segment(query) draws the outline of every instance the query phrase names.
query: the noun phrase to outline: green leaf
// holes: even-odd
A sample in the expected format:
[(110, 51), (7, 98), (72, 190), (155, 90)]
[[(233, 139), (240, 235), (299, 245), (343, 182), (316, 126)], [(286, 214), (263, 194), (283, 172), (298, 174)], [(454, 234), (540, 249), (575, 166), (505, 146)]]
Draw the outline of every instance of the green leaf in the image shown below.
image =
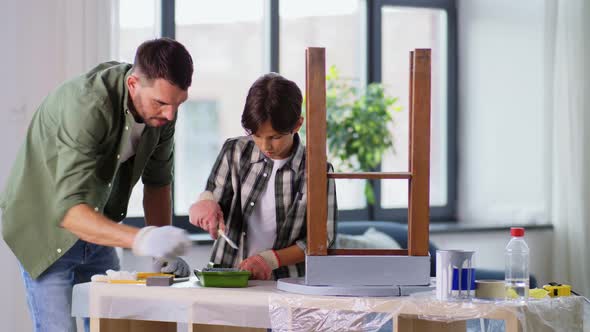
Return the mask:
[[(331, 160), (337, 167), (337, 171), (373, 171), (382, 160), (384, 151), (391, 151), (396, 152), (390, 126), (393, 122), (393, 117), (391, 111), (398, 112), (403, 110), (399, 104), (399, 98), (390, 96), (386, 92), (384, 85), (380, 83), (371, 83), (364, 87), (358, 87), (352, 84), (352, 80), (341, 78), (338, 68), (333, 65), (328, 68), (326, 79), (327, 143), (330, 157), (337, 160)], [(368, 203), (374, 204), (375, 199), (373, 190), (370, 181), (366, 181), (364, 193)], [(305, 125), (300, 131), (303, 140), (305, 140)]]
[(375, 204), (375, 198), (373, 188), (370, 181), (366, 181), (364, 190), (366, 199), (368, 204), (373, 205)]

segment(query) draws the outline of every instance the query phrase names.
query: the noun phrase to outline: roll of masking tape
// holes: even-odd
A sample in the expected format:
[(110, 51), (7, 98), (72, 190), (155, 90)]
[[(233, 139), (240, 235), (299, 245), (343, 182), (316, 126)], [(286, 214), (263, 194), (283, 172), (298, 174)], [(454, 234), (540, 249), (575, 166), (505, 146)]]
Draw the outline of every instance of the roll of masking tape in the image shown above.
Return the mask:
[(476, 283), (475, 296), (476, 298), (485, 299), (504, 299), (506, 293), (505, 288), (505, 284), (504, 280), (476, 280), (475, 283)]

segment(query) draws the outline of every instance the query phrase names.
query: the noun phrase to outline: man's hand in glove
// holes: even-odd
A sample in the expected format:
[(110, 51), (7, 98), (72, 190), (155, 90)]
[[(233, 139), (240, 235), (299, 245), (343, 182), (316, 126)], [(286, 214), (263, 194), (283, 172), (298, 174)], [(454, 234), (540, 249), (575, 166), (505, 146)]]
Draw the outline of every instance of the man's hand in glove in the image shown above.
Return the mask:
[(187, 262), (178, 256), (177, 258), (173, 259), (154, 259), (153, 264), (155, 272), (159, 272), (173, 274), (177, 277), (188, 277), (190, 274), (190, 268)]
[(174, 259), (181, 255), (185, 254), (190, 247), (191, 243), (187, 232), (179, 228), (172, 226), (154, 227), (156, 226), (146, 226), (148, 227), (141, 228), (135, 237), (133, 244), (132, 251), (136, 256), (150, 256), (156, 258), (163, 258)]

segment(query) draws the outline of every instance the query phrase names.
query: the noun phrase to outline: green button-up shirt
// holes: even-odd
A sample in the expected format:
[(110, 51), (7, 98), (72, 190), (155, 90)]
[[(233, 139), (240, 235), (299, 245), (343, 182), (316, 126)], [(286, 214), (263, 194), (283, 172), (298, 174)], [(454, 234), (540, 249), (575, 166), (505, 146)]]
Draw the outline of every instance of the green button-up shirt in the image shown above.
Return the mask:
[(114, 62), (102, 63), (87, 73), (64, 83), (46, 97), (34, 115), (27, 132), (26, 139), (17, 156), (5, 189), (0, 198), (0, 207), (2, 211), (2, 231), (5, 241), (31, 276), (36, 278), (68, 250), (79, 239), (60, 225), (67, 211), (75, 205), (86, 204), (115, 221), (122, 220), (125, 216), (132, 187), (141, 176), (144, 184), (154, 186), (163, 186), (171, 183), (173, 175), (173, 148), (174, 122), (158, 128), (145, 127), (134, 157), (125, 162), (120, 162), (120, 154), (130, 142), (129, 137), (134, 119), (128, 107), (128, 91), (125, 81), (130, 73), (131, 65)]

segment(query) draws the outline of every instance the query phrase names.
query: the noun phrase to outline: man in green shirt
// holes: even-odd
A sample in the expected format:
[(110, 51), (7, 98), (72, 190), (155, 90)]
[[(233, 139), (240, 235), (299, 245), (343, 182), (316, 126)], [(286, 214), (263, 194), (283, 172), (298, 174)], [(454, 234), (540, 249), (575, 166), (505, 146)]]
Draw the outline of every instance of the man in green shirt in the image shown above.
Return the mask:
[[(35, 331), (75, 331), (75, 322), (71, 316), (71, 292), (74, 284), (89, 281), (92, 274), (103, 273), (108, 269), (120, 269), (114, 247), (131, 248), (135, 255), (155, 257), (165, 271), (188, 275), (188, 265), (177, 256), (183, 254), (190, 244), (187, 233), (171, 225), (171, 184), (173, 176), (173, 143), (176, 114), (180, 105), (186, 100), (193, 73), (192, 58), (182, 44), (170, 39), (163, 38), (145, 42), (138, 48), (133, 66), (129, 64), (110, 62), (101, 64), (87, 73), (64, 83), (48, 95), (33, 116), (23, 145), (14, 164), (5, 190), (0, 197), (3, 238), (19, 260)], [(131, 190), (141, 176), (144, 187), (143, 203), (147, 227), (141, 229), (118, 223), (125, 217)]]

